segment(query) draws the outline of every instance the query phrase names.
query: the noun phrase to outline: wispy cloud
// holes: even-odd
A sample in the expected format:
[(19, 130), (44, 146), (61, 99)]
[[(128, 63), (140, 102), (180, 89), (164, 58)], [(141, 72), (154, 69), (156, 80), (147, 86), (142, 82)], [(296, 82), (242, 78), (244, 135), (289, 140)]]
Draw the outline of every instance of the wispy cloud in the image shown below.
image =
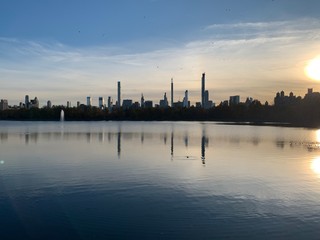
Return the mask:
[(23, 94), (36, 95), (44, 102), (49, 99), (61, 103), (70, 101), (84, 100), (87, 95), (98, 96), (115, 96), (116, 90), (116, 82), (121, 79), (123, 87), (123, 97), (138, 99), (142, 91), (147, 96), (157, 101), (163, 96), (163, 92), (168, 91), (171, 77), (175, 78), (175, 88), (182, 93), (187, 88), (192, 94), (191, 101), (199, 100), (200, 90), (200, 77), (202, 72), (207, 72), (207, 85), (213, 98), (217, 102), (237, 93), (267, 100), (272, 99), (275, 92), (281, 89), (288, 90), (294, 90), (301, 94), (305, 86), (310, 85), (303, 73), (303, 67), (307, 60), (319, 54), (320, 21), (316, 19), (302, 19), (293, 21), (245, 23), (210, 25), (205, 28), (198, 40), (168, 47), (168, 43), (159, 44), (154, 50), (144, 51), (142, 42), (134, 51), (125, 47), (113, 46), (96, 46), (84, 48), (75, 48), (55, 42), (47, 43), (6, 38), (0, 38), (0, 83), (3, 87), (0, 91), (1, 96), (16, 101), (23, 98)]

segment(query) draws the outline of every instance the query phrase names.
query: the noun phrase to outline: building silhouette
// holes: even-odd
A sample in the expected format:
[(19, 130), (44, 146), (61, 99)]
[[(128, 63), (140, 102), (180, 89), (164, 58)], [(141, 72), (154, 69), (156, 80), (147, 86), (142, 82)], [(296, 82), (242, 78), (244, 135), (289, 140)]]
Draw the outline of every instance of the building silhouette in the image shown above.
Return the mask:
[(99, 99), (99, 108), (102, 109), (104, 108), (104, 98), (103, 97), (99, 97), (98, 101)]
[(25, 108), (28, 109), (29, 109), (29, 95), (26, 95), (25, 98)]
[(174, 98), (173, 93), (174, 95), (173, 90), (173, 78), (171, 78), (171, 105), (169, 106), (173, 107)]
[(112, 105), (111, 96), (108, 96), (108, 101), (107, 106), (109, 111), (113, 110), (112, 109)]
[(163, 108), (167, 108), (168, 106), (168, 102), (167, 97), (165, 92), (164, 95), (163, 99), (161, 99), (159, 103), (159, 107)]
[(202, 74), (202, 79), (201, 84), (202, 82), (201, 89), (201, 105), (204, 109), (206, 105), (205, 96), (205, 73)]
[(87, 98), (87, 106), (90, 107), (92, 106), (92, 99), (89, 95)]
[(117, 88), (117, 107), (120, 108), (121, 106), (121, 85), (120, 81), (118, 81)]
[(187, 91), (186, 89), (185, 94), (183, 101), (183, 107), (187, 108), (190, 107), (190, 103), (188, 99), (188, 89)]
[(47, 103), (47, 108), (50, 108), (48, 109), (52, 108), (52, 104), (50, 100), (48, 100)]
[(7, 110), (9, 108), (8, 105), (8, 101), (4, 99), (1, 99), (0, 104), (0, 110)]
[(236, 96), (230, 96), (229, 101), (229, 105), (231, 106), (238, 105), (240, 102), (240, 96), (238, 95), (234, 95)]
[(145, 107), (145, 102), (144, 97), (142, 92), (141, 97), (140, 105), (142, 109), (143, 108)]
[(153, 101), (147, 100), (149, 101), (145, 101), (144, 103), (144, 107), (147, 108), (152, 108), (153, 106)]
[(132, 104), (132, 100), (130, 99), (124, 99), (122, 105), (123, 109), (127, 109), (131, 108)]
[(39, 108), (39, 101), (37, 97), (36, 97), (32, 100), (29, 101), (29, 97), (27, 94), (25, 97), (25, 103), (24, 107), (27, 109), (34, 108)]

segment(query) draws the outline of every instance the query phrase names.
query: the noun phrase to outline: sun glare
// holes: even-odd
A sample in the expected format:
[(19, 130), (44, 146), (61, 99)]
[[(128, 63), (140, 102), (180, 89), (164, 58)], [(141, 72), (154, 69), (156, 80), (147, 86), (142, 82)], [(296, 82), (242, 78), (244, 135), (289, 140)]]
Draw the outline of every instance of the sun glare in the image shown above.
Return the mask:
[(309, 61), (306, 67), (305, 68), (305, 72), (308, 77), (315, 80), (320, 81), (320, 56), (317, 56), (317, 57)]
[(320, 176), (320, 158), (318, 157), (319, 158), (315, 158), (311, 163), (311, 168), (314, 172), (315, 173)]

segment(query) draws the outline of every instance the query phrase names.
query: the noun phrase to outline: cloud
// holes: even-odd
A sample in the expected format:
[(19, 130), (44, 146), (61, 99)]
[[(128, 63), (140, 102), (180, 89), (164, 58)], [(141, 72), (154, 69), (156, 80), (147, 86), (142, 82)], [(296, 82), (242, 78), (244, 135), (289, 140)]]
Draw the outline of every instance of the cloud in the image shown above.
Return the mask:
[[(38, 96), (44, 103), (49, 99), (60, 104), (69, 101), (85, 101), (85, 96), (90, 95), (97, 99), (100, 95), (106, 97), (110, 95), (115, 98), (117, 81), (122, 81), (123, 98), (132, 98), (138, 101), (142, 92), (152, 100), (157, 101), (162, 97), (164, 92), (170, 92), (170, 80), (173, 76), (177, 93), (174, 97), (182, 99), (184, 90), (189, 89), (191, 102), (199, 101), (201, 72), (207, 72), (207, 86), (214, 101), (219, 102), (224, 99), (228, 99), (229, 95), (241, 94), (264, 100), (272, 100), (275, 92), (283, 89), (287, 91), (295, 90), (299, 95), (304, 92), (307, 85), (311, 84), (304, 75), (303, 68), (307, 60), (319, 54), (320, 21), (316, 19), (300, 19), (294, 21), (222, 24), (208, 25), (199, 35), (197, 40), (173, 45), (169, 41), (155, 44), (153, 50), (145, 50), (143, 46), (153, 44), (142, 42), (130, 48), (126, 46), (95, 46), (83, 48), (77, 48), (54, 42), (27, 41), (16, 39), (0, 38), (0, 83), (3, 87), (0, 91), (1, 96), (16, 101), (26, 94), (33, 94)], [(12, 89), (8, 97), (8, 89)]]

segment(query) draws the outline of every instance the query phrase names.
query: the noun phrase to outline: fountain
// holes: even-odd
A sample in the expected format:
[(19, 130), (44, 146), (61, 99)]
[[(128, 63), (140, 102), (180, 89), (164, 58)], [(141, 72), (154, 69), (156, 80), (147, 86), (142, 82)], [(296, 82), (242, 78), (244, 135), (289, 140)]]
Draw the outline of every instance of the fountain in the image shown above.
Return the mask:
[(61, 110), (60, 115), (60, 121), (64, 121), (65, 120), (64, 117), (64, 110)]

